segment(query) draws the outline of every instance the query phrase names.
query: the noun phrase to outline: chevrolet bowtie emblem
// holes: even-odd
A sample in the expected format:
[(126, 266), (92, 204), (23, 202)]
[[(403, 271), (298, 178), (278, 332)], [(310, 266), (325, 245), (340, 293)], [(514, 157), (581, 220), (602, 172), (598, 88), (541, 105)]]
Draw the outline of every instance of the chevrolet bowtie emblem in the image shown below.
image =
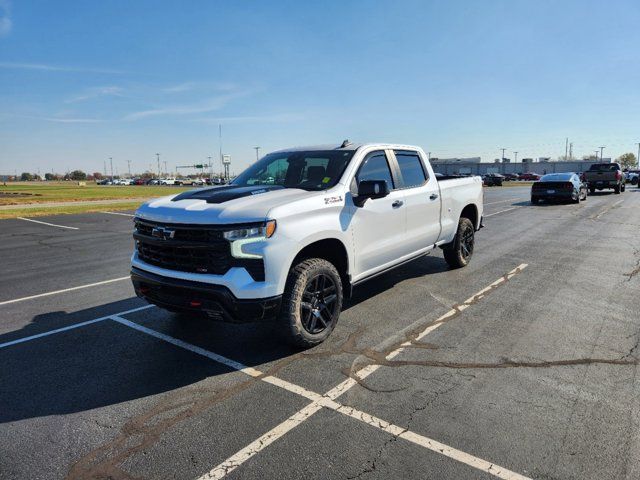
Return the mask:
[(175, 230), (167, 228), (161, 227), (154, 227), (152, 231), (152, 235), (153, 237), (163, 239), (163, 240), (172, 239), (175, 237)]

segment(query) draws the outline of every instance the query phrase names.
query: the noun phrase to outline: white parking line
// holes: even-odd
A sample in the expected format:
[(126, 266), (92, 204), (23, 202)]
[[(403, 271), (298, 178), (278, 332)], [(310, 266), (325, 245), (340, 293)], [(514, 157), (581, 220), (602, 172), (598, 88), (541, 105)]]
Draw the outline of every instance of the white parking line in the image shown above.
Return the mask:
[(485, 218), (493, 216), (499, 214), (504, 213), (509, 211), (514, 210), (522, 207), (513, 207), (501, 211), (495, 212), (490, 214), (484, 215)]
[(517, 200), (524, 200), (528, 197), (515, 197), (509, 199), (498, 201), (486, 203), (484, 203), (484, 206), (507, 202)]
[(99, 213), (124, 216), (132, 217), (136, 216), (132, 214), (117, 212), (103, 211)]
[(30, 222), (41, 224), (45, 225), (59, 228), (75, 230), (79, 230), (79, 228), (75, 227), (59, 225), (46, 222), (40, 221), (35, 220), (22, 217), (16, 217), (17, 219)]
[(64, 293), (91, 287), (103, 285), (111, 283), (131, 279), (127, 276), (98, 282), (74, 287), (53, 291), (34, 295), (10, 300), (0, 302), (0, 306), (34, 299)]
[[(335, 400), (359, 382), (350, 377), (322, 395), (273, 376), (265, 376), (258, 370), (204, 349), (122, 318), (118, 315), (112, 315), (112, 319), (117, 322), (223, 364), (231, 368), (311, 400), (312, 402), (202, 476), (198, 480), (221, 479), (313, 415), (323, 407), (329, 408), (375, 427), (403, 439), (505, 480), (528, 480), (524, 476), (429, 438), (395, 425), (351, 407), (344, 406)], [(417, 336), (417, 341), (440, 326), (449, 318), (467, 308), (498, 286), (524, 270), (528, 265), (523, 263), (437, 319)], [(362, 380), (383, 366), (379, 364), (371, 364), (359, 370), (355, 375)], [(385, 357), (389, 360), (400, 354), (412, 342), (406, 342)]]
[[(74, 324), (45, 332), (7, 342), (0, 344), (0, 349), (3, 348), (18, 344), (23, 343), (40, 338), (75, 329), (106, 320), (111, 319), (111, 315), (107, 315), (102, 317)], [(136, 308), (119, 313), (119, 315), (128, 314), (154, 307), (151, 305), (146, 305), (141, 307)]]

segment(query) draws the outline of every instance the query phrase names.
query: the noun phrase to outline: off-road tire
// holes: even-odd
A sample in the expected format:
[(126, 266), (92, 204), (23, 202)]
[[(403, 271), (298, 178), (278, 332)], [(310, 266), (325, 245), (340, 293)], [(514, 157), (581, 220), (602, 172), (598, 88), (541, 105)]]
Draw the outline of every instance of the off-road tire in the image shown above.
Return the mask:
[[(475, 234), (475, 229), (473, 223), (467, 218), (464, 217), (460, 218), (456, 234), (453, 241), (443, 247), (444, 259), (451, 268), (458, 268), (465, 267), (469, 262), (473, 253)], [(471, 236), (470, 252), (466, 253), (463, 244), (463, 238), (470, 234)], [(465, 249), (469, 250), (468, 244)]]
[[(319, 344), (326, 340), (336, 326), (342, 306), (343, 294), (341, 277), (334, 265), (325, 259), (317, 258), (310, 258), (304, 260), (292, 267), (288, 275), (279, 316), (279, 329), (287, 342), (297, 347), (309, 348)], [(303, 326), (302, 317), (302, 309), (303, 295), (310, 282), (321, 274), (330, 277), (335, 286), (335, 298), (334, 314), (325, 329), (318, 333), (311, 333)]]

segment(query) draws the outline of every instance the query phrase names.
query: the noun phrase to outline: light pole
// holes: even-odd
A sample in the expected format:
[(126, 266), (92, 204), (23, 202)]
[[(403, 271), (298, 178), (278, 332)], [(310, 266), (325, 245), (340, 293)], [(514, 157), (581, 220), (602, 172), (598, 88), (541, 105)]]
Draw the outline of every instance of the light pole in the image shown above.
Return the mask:
[(640, 170), (640, 143), (637, 143), (638, 147), (638, 155), (637, 157), (638, 167)]
[(112, 157), (109, 157), (110, 163), (111, 179), (112, 182), (113, 180), (113, 166)]
[(601, 146), (599, 147), (600, 151), (600, 161), (603, 161), (603, 150), (605, 147), (606, 146)]
[(164, 163), (165, 174), (168, 175), (167, 165), (167, 161), (162, 162)]
[(598, 158), (598, 150), (595, 150), (595, 157), (596, 157), (595, 159), (597, 162)]
[(160, 165), (160, 154), (158, 153), (156, 153), (157, 159), (157, 164), (158, 176), (158, 180), (161, 176)]
[(131, 160), (127, 160), (128, 166), (128, 172), (130, 178), (131, 176), (131, 170), (130, 166), (131, 164)]
[(211, 164), (212, 157), (210, 156), (207, 157), (209, 162), (208, 164), (209, 170), (209, 178), (213, 177), (212, 176), (212, 162)]
[(256, 151), (256, 161), (260, 160), (259, 159), (259, 151), (261, 147), (259, 146), (255, 146), (257, 147), (253, 147)]

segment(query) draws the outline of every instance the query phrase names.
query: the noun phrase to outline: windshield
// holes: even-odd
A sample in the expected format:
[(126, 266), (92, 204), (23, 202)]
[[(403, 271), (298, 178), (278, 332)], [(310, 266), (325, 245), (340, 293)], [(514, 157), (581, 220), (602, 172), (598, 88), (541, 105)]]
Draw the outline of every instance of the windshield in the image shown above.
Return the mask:
[(337, 183), (356, 150), (328, 150), (326, 151), (302, 151), (275, 153), (265, 156), (234, 179), (231, 185), (242, 186), (265, 185), (277, 185), (287, 188), (297, 188), (307, 190), (324, 190), (332, 187)]

